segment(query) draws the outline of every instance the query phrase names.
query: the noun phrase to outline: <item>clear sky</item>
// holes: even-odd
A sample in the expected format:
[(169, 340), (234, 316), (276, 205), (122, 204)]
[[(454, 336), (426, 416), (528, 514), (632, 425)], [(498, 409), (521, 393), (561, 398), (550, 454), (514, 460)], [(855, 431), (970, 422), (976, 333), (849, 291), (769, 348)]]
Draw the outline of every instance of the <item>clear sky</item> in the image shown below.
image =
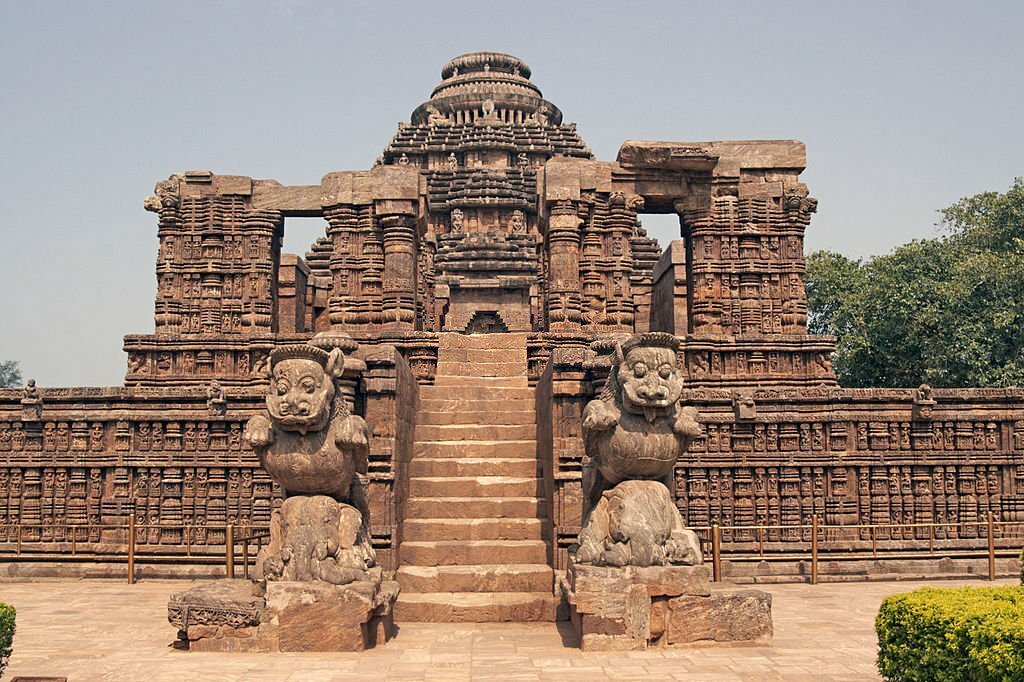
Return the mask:
[[(612, 160), (624, 139), (702, 140), (796, 138), (808, 144), (808, 168), (803, 177), (821, 203), (807, 236), (808, 249), (830, 248), (855, 257), (884, 252), (900, 243), (936, 234), (937, 209), (984, 190), (1005, 191), (1024, 170), (1024, 77), (1024, 3), (1020, 2), (575, 2), (382, 2), (227, 1), (119, 2), (0, 0), (0, 302), (0, 359), (16, 359), (41, 386), (119, 385), (126, 370), (121, 335), (152, 332), (156, 218), (141, 207), (157, 180), (193, 168), (276, 179), (284, 184), (315, 184), (328, 171), (369, 168), (402, 122), (438, 83), (441, 66), (454, 55), (484, 49), (513, 53), (532, 66), (533, 80), (578, 128), (599, 159)], [(302, 253), (323, 227), (322, 221), (287, 220), (285, 250)], [(647, 223), (664, 245), (674, 228), (660, 217)]]

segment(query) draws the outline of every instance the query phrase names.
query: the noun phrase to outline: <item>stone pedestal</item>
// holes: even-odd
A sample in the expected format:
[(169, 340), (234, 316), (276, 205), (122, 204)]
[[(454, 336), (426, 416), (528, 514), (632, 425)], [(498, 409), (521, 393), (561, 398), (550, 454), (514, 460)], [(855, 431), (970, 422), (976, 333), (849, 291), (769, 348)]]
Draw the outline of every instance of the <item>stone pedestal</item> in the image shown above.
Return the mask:
[(371, 571), (371, 580), (339, 585), (315, 582), (269, 581), (265, 588), (247, 581), (221, 581), (172, 595), (168, 605), (168, 620), (179, 629), (177, 647), (195, 651), (245, 652), (332, 651), (360, 651), (390, 639), (394, 633), (392, 608), (399, 590), (396, 582), (382, 579), (379, 567)]
[(711, 588), (709, 568), (705, 566), (603, 567), (570, 563), (564, 584), (570, 608), (570, 617), (583, 650), (639, 650), (654, 646), (769, 646), (772, 640), (771, 595), (755, 590), (721, 590)]

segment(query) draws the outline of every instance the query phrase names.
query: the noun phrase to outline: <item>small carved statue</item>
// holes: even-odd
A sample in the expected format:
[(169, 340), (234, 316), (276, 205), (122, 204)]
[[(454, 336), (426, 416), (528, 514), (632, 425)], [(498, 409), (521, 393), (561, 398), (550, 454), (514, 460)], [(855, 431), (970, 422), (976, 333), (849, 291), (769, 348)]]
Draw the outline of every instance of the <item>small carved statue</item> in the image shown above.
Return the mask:
[(662, 565), (668, 563), (701, 563), (698, 538), (684, 527), (673, 501), (675, 461), (701, 433), (695, 408), (678, 406), (683, 384), (677, 364), (678, 338), (666, 333), (643, 333), (616, 344), (610, 372), (602, 396), (586, 405), (583, 416), (584, 451), (589, 458), (583, 472), (584, 520), (576, 562), (619, 565)]
[(34, 379), (29, 379), (23, 391), (23, 396), (21, 400), (22, 410), (22, 419), (32, 421), (40, 419), (42, 414), (43, 406), (43, 402)]
[(448, 169), (453, 171), (458, 169), (458, 160), (454, 152), (453, 152), (448, 155), (446, 163)]
[(737, 421), (751, 421), (755, 419), (757, 412), (756, 403), (752, 394), (745, 392), (737, 392), (733, 394), (733, 405), (735, 417)]
[(210, 413), (220, 415), (225, 414), (227, 409), (227, 399), (226, 394), (223, 388), (217, 380), (212, 380), (208, 388), (207, 395), (208, 399), (207, 404)]
[(35, 379), (29, 379), (23, 391), (22, 404), (31, 404), (40, 402), (39, 390), (37, 388)]
[(450, 219), (451, 227), (451, 232), (454, 234), (461, 234), (463, 231), (463, 226), (464, 216), (462, 210), (458, 208), (456, 208), (451, 211)]
[(525, 234), (527, 230), (524, 211), (518, 209), (513, 212), (511, 220), (512, 232), (513, 234), (518, 235)]
[(934, 407), (938, 403), (932, 396), (933, 389), (926, 383), (920, 386), (916, 391), (913, 401), (913, 417), (915, 421), (927, 421), (931, 419)]

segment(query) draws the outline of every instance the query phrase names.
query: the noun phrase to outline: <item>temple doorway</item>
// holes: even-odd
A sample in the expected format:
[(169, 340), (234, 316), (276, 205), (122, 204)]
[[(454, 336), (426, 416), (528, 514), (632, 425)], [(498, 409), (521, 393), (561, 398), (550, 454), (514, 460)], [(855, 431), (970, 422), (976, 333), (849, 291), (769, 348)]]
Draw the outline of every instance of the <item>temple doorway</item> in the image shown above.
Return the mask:
[(493, 333), (505, 333), (509, 331), (497, 311), (477, 311), (471, 319), (466, 328), (465, 333), (470, 334)]

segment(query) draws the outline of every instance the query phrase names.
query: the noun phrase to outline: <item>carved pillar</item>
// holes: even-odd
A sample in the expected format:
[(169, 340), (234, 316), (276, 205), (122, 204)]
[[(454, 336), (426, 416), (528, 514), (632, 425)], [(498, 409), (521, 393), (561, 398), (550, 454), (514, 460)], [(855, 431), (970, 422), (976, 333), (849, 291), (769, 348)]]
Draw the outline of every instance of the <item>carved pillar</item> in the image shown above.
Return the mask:
[(580, 220), (575, 202), (569, 201), (558, 201), (551, 208), (547, 234), (549, 256), (548, 321), (550, 330), (562, 330), (579, 328), (582, 317), (579, 270)]
[(610, 331), (618, 328), (632, 333), (635, 316), (635, 304), (631, 288), (631, 277), (633, 269), (633, 258), (630, 239), (636, 227), (637, 212), (643, 209), (644, 201), (642, 197), (636, 196), (627, 197), (621, 193), (613, 193), (609, 198), (609, 206), (606, 228), (611, 244), (606, 243), (606, 257), (611, 268), (606, 310), (605, 324)]
[(324, 215), (329, 224), (328, 233), (332, 242), (332, 253), (330, 261), (332, 284), (329, 300), (329, 318), (332, 326), (344, 330), (365, 330), (367, 325), (379, 320), (381, 307), (381, 273), (383, 269), (383, 250), (380, 237), (377, 233), (372, 205), (340, 205), (325, 209)]
[(416, 232), (414, 215), (409, 214), (385, 215), (381, 220), (383, 234), (384, 270), (382, 293), (382, 313), (384, 324), (387, 328), (402, 329), (414, 329), (416, 319)]

